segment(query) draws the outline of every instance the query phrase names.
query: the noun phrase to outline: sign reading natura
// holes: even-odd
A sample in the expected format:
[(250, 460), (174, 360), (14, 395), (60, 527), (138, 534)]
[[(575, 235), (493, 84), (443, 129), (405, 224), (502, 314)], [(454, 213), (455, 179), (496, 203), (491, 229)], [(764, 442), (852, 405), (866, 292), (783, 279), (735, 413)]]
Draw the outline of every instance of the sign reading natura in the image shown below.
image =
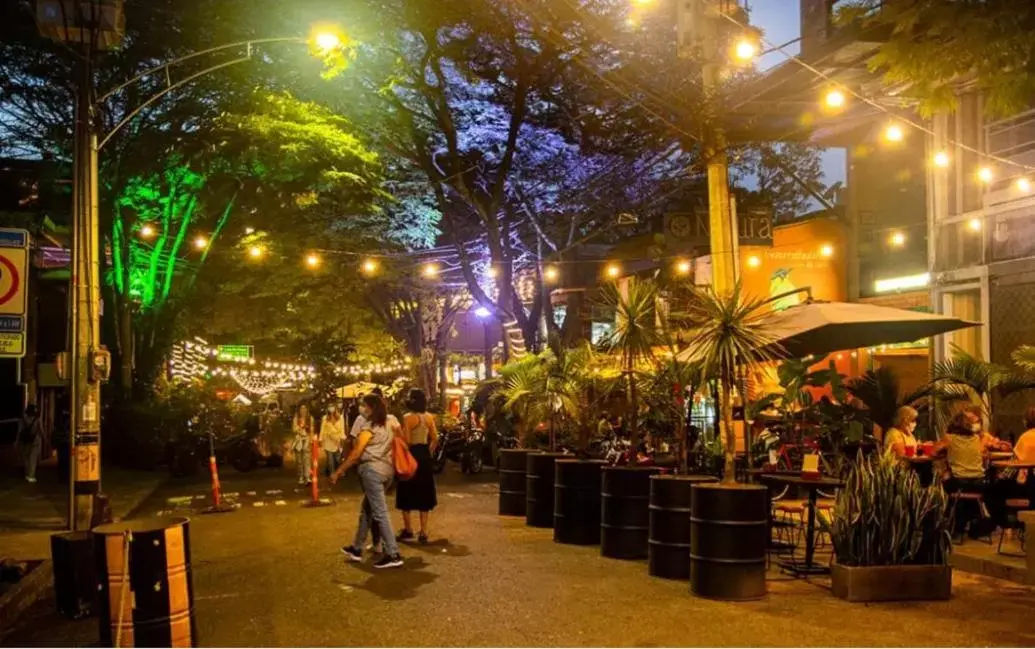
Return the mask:
[[(665, 214), (664, 229), (665, 235), (680, 243), (692, 245), (707, 245), (709, 241), (709, 217), (707, 209), (701, 208), (691, 212), (674, 212)], [(768, 246), (772, 245), (773, 230), (771, 212), (763, 210), (746, 210), (738, 214), (738, 230), (739, 240), (742, 245), (751, 245)]]

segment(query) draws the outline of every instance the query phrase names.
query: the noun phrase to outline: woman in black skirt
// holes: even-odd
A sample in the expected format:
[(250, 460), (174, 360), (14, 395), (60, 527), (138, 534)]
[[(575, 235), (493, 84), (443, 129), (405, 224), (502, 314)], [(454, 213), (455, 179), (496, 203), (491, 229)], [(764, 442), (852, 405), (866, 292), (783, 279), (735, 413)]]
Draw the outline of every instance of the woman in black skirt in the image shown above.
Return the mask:
[(438, 434), (433, 417), (427, 413), (427, 402), (425, 393), (419, 389), (415, 388), (410, 390), (406, 403), (407, 413), (403, 416), (401, 436), (407, 443), (410, 451), (419, 466), (415, 474), (411, 479), (398, 482), (396, 494), (396, 508), (402, 511), (403, 527), (397, 539), (402, 541), (414, 539), (411, 515), (413, 511), (419, 512), (419, 520), (420, 526), (417, 538), (421, 544), (427, 543), (428, 514), (437, 506), (437, 499), (432, 454), (438, 441)]

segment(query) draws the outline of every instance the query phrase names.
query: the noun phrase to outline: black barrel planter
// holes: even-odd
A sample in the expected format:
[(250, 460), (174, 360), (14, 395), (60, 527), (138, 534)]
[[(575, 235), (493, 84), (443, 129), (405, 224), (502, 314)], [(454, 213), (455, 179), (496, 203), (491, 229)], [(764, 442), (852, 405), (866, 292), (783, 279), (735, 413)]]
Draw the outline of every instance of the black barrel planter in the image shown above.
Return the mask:
[(499, 466), (499, 492), (498, 513), (502, 516), (526, 516), (526, 479), (527, 459), (530, 449), (504, 449), (500, 451)]
[(533, 453), (527, 454), (526, 475), (526, 525), (533, 527), (553, 528), (554, 520), (554, 489), (555, 463), (557, 459), (567, 457), (562, 453)]
[(197, 647), (199, 643), (195, 622), (188, 518), (152, 518), (104, 525), (93, 529), (99, 583), (97, 592), (100, 628), (100, 647)]
[(651, 484), (650, 477), (658, 473), (658, 469), (653, 467), (608, 467), (602, 468), (601, 491), (601, 556), (620, 559), (642, 559), (648, 556), (649, 507)]
[(746, 600), (763, 598), (766, 593), (766, 555), (768, 540), (768, 515), (769, 499), (767, 487), (759, 485), (731, 484), (697, 484), (692, 489), (691, 508), (690, 589), (693, 594), (703, 597), (722, 600)]
[(607, 464), (602, 460), (559, 459), (555, 463), (554, 542), (581, 545), (594, 545), (600, 543), (601, 523), (601, 470)]
[(685, 580), (690, 577), (690, 521), (691, 489), (695, 484), (718, 482), (714, 476), (698, 475), (655, 475), (650, 478), (648, 563), (649, 575), (666, 578)]

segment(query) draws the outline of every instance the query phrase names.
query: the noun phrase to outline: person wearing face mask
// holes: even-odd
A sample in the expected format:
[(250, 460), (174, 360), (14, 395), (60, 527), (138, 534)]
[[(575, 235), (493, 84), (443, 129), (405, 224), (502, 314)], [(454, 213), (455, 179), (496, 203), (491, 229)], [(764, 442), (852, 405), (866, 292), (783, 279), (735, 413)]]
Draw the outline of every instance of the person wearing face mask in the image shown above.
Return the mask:
[(945, 484), (946, 491), (953, 492), (963, 489), (970, 491), (983, 491), (985, 473), (984, 458), (986, 451), (981, 435), (983, 427), (980, 418), (971, 411), (966, 410), (956, 414), (950, 422), (942, 438), (936, 444), (933, 452), (937, 455), (944, 454), (949, 468), (950, 474)]
[(379, 540), (383, 548), (382, 556), (373, 564), (375, 568), (400, 567), (403, 563), (391, 524), (387, 502), (386, 492), (394, 477), (393, 448), (393, 438), (401, 428), (397, 418), (388, 414), (384, 398), (371, 394), (363, 397), (361, 405), (360, 431), (355, 436), (349, 456), (330, 478), (334, 485), (350, 467), (357, 466), (361, 484), (364, 495), (356, 534), (352, 543), (341, 548), (348, 561), (362, 561), (364, 544), (372, 526), (376, 531), (375, 546)]
[(884, 439), (884, 454), (902, 458), (910, 458), (915, 456), (918, 443), (913, 433), (916, 429), (918, 414), (914, 408), (904, 405), (897, 410), (894, 419), (893, 425), (886, 433)]
[(344, 420), (335, 403), (330, 403), (321, 423), (319, 438), (321, 446), (325, 453), (326, 457), (325, 475), (329, 476), (334, 474), (340, 461), (345, 438)]

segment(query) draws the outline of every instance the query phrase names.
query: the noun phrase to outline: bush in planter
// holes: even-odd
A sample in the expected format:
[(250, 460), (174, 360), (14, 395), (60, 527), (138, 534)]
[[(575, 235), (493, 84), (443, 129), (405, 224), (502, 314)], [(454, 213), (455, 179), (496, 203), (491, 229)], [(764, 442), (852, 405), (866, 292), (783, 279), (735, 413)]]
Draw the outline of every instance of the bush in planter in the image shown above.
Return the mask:
[(951, 546), (948, 498), (940, 485), (922, 486), (913, 470), (893, 457), (858, 458), (848, 475), (845, 487), (839, 491), (830, 521), (821, 517), (821, 524), (830, 534), (836, 557), (833, 575), (834, 594), (853, 601), (878, 601), (898, 599), (946, 599), (951, 591), (951, 572), (947, 562)]

